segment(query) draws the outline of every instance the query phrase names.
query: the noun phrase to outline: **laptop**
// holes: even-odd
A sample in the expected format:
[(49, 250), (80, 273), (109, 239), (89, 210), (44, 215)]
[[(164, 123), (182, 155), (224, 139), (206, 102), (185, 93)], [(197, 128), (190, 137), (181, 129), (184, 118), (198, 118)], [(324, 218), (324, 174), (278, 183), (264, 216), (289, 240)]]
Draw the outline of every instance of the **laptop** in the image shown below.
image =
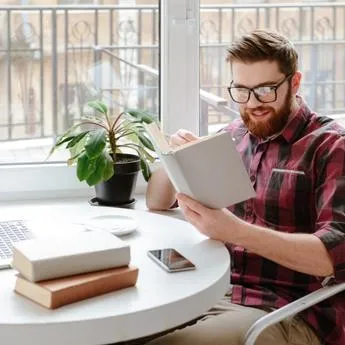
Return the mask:
[(4, 269), (11, 268), (12, 256), (12, 249), (14, 243), (20, 241), (33, 238), (34, 236), (33, 234), (23, 220), (7, 220), (5, 221), (0, 221), (0, 269)]

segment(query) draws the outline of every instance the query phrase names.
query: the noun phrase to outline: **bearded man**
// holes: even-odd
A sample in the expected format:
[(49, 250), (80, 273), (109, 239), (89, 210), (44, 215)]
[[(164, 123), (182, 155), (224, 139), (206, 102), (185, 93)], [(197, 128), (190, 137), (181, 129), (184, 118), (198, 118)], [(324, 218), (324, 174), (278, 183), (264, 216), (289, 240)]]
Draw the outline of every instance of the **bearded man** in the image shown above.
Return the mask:
[[(222, 301), (193, 324), (155, 339), (149, 344), (241, 345), (246, 332), (255, 321), (266, 314), (328, 284), (345, 281), (345, 130), (329, 118), (313, 113), (298, 94), (302, 76), (298, 68), (298, 55), (292, 43), (282, 35), (264, 30), (257, 30), (238, 39), (229, 47), (227, 60), (231, 69), (233, 79), (228, 88), (231, 99), (238, 104), (241, 117), (224, 128), (233, 137), (256, 192), (256, 197), (224, 209), (209, 209), (185, 195), (177, 194), (163, 169), (158, 169), (152, 176), (148, 185), (146, 197), (147, 207), (154, 210), (170, 209), (177, 201), (186, 219), (205, 235), (225, 243), (231, 256), (231, 287)], [(293, 317), (268, 328), (258, 337), (256, 345), (285, 345), (310, 344), (345, 345), (345, 329), (343, 325), (345, 314), (344, 294), (338, 294)], [(194, 134), (185, 130), (180, 130), (169, 139), (173, 147), (198, 139)]]

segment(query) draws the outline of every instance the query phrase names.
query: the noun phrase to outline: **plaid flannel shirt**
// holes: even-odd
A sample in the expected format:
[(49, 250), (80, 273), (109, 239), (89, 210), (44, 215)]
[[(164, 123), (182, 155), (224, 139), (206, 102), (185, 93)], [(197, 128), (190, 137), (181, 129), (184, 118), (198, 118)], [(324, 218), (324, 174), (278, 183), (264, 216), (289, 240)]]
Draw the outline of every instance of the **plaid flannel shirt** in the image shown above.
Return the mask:
[[(297, 113), (289, 122), (280, 134), (268, 140), (257, 139), (250, 134), (241, 119), (236, 120), (224, 129), (232, 134), (257, 194), (254, 198), (228, 208), (246, 222), (289, 233), (310, 233), (319, 238), (325, 246), (333, 262), (335, 274), (333, 282), (345, 282), (345, 130), (329, 118), (318, 116), (310, 110), (298, 96), (300, 107)], [(227, 243), (232, 259), (231, 282), (233, 284), (232, 303), (250, 306), (279, 308), (321, 287), (323, 279), (294, 271), (255, 254), (247, 252), (244, 248)], [(345, 293), (340, 293), (304, 311), (300, 315), (315, 331), (324, 343), (330, 345), (345, 345)]]

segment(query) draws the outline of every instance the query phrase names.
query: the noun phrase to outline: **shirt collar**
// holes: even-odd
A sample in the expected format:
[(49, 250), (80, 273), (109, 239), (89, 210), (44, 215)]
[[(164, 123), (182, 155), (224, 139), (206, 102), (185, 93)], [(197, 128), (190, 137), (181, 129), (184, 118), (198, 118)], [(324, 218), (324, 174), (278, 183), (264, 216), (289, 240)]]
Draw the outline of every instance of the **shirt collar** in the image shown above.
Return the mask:
[(300, 135), (301, 131), (303, 131), (311, 115), (311, 111), (307, 105), (304, 101), (300, 96), (296, 96), (297, 98), (297, 103), (299, 104), (299, 108), (297, 110), (295, 115), (293, 115), (284, 128), (278, 135), (284, 138), (287, 143), (294, 142), (296, 137), (297, 139)]

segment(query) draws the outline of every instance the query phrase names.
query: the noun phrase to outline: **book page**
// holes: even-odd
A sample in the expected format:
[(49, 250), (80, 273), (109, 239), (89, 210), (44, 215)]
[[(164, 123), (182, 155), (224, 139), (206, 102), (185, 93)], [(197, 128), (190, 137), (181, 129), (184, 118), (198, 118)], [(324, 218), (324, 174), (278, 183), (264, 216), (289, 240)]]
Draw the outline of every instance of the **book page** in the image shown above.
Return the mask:
[(192, 145), (194, 145), (203, 141), (213, 138), (213, 137), (221, 134), (223, 133), (214, 133), (216, 134), (212, 134), (200, 137), (197, 140), (191, 141), (187, 143), (177, 147), (172, 150), (175, 152), (176, 152)]
[(200, 141), (207, 140), (214, 136), (221, 134), (222, 133), (217, 133), (200, 137), (196, 140), (191, 141), (184, 144), (176, 147), (174, 148), (170, 147), (165, 137), (161, 131), (160, 130), (156, 123), (152, 123), (148, 124), (144, 124), (144, 126), (147, 131), (150, 135), (153, 142), (154, 146), (158, 147), (159, 151), (163, 153), (174, 152), (185, 148), (191, 145), (193, 145), (200, 142)]
[(163, 153), (167, 153), (172, 151), (172, 150), (164, 136), (155, 122), (151, 122), (153, 123), (147, 124), (143, 123), (146, 130), (149, 134), (150, 136), (156, 151)]
[(218, 209), (243, 201), (255, 196), (255, 192), (244, 165), (242, 159), (237, 151), (231, 134), (227, 132), (221, 132), (192, 141), (173, 149), (169, 145), (155, 123), (146, 126), (151, 137), (157, 153), (176, 191), (184, 193), (197, 200), (208, 207)]
[[(188, 195), (197, 200), (204, 205), (211, 208), (223, 208), (250, 198), (256, 195), (241, 157), (237, 151), (231, 134), (227, 132), (223, 132), (216, 135), (212, 135), (205, 140), (195, 141), (195, 145), (188, 145), (173, 153), (176, 163), (180, 170), (188, 187), (188, 191), (183, 185), (179, 186), (180, 191)], [(174, 175), (174, 169), (169, 172)], [(176, 180), (176, 184), (180, 181)]]

